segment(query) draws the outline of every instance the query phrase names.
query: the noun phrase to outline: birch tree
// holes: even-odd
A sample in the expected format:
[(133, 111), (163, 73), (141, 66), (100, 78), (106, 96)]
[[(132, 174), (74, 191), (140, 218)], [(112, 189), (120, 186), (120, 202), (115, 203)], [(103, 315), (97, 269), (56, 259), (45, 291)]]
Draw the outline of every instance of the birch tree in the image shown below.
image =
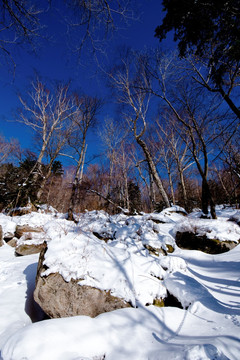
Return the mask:
[(155, 85), (146, 90), (164, 102), (175, 120), (175, 129), (180, 133), (180, 128), (183, 132), (181, 136), (183, 140), (189, 139), (189, 148), (202, 180), (202, 210), (204, 214), (208, 215), (208, 205), (210, 204), (212, 218), (216, 218), (215, 205), (208, 182), (209, 164), (209, 152), (213, 150), (214, 141), (219, 135), (218, 130), (219, 124), (223, 117), (219, 114), (219, 104), (214, 97), (206, 97), (203, 89), (198, 89), (191, 80), (191, 73), (186, 73), (183, 64), (177, 63), (174, 55), (163, 55), (155, 53), (155, 68), (150, 68), (151, 74), (155, 81)]
[[(158, 137), (163, 144), (160, 148), (164, 151), (163, 158), (167, 168), (169, 179), (173, 174), (179, 179), (182, 192), (183, 202), (184, 207), (188, 212), (189, 208), (189, 204), (184, 174), (186, 170), (190, 168), (195, 162), (191, 160), (189, 150), (189, 144), (190, 140), (184, 130), (178, 127), (178, 131), (176, 131), (176, 119), (172, 118), (170, 112), (165, 112), (161, 120), (157, 120), (156, 125), (157, 125), (156, 132)], [(170, 166), (173, 161), (175, 163), (171, 165), (175, 168), (172, 170)], [(173, 185), (172, 187), (172, 193), (174, 192)]]
[(72, 157), (76, 163), (74, 178), (71, 188), (71, 194), (69, 204), (68, 215), (69, 219), (73, 219), (73, 212), (76, 204), (78, 187), (79, 187), (82, 181), (83, 175), (83, 170), (85, 162), (85, 158), (87, 149), (87, 135), (90, 128), (94, 125), (96, 121), (96, 117), (102, 105), (101, 100), (95, 97), (85, 96), (87, 95), (81, 96), (75, 94), (74, 100), (77, 110), (72, 117), (73, 126), (73, 130), (68, 138), (68, 145), (72, 150)]
[[(19, 97), (22, 107), (18, 121), (31, 128), (37, 137), (39, 145), (39, 151), (35, 165), (32, 171), (34, 173), (33, 180), (35, 184), (40, 178), (44, 179), (43, 183), (47, 182), (46, 181), (45, 175), (42, 171), (44, 158), (51, 152), (50, 148), (54, 148), (48, 168), (47, 177), (51, 172), (51, 166), (70, 135), (72, 127), (72, 117), (77, 114), (78, 110), (74, 98), (69, 93), (69, 85), (59, 85), (50, 90), (38, 79), (32, 83), (32, 89), (28, 94), (28, 98), (25, 99), (21, 96)], [(39, 190), (37, 198), (39, 199), (42, 193), (42, 185)]]
[[(148, 113), (151, 96), (152, 95), (142, 90), (146, 87), (150, 87), (149, 81), (150, 81), (145, 71), (144, 64), (145, 64), (144, 59), (137, 57), (131, 54), (126, 60), (122, 59), (121, 67), (111, 74), (110, 75), (113, 85), (117, 91), (118, 101), (124, 108), (123, 116), (126, 120), (136, 142), (140, 147), (148, 164), (150, 170), (157, 188), (163, 200), (165, 206), (169, 207), (170, 203), (159, 174), (153, 157), (145, 139), (144, 136), (146, 136), (148, 121)], [(134, 60), (130, 61), (130, 56)]]

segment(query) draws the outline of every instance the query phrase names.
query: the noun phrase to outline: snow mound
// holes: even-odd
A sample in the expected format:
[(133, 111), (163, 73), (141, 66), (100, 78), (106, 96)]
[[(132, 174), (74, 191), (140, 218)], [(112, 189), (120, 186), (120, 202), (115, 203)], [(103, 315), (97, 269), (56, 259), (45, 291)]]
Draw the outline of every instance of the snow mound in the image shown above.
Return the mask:
[(240, 238), (240, 228), (237, 224), (230, 222), (221, 220), (199, 219), (195, 219), (187, 218), (175, 227), (175, 232), (188, 232), (193, 233), (200, 236), (205, 235), (210, 239), (216, 239), (220, 241), (230, 241), (239, 242)]

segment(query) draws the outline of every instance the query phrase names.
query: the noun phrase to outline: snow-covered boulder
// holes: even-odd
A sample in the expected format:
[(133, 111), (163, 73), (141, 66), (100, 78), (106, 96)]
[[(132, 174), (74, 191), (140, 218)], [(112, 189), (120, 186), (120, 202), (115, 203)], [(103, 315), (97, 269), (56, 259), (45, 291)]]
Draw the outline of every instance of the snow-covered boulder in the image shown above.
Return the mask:
[(46, 241), (45, 234), (42, 227), (30, 226), (27, 224), (25, 225), (17, 225), (15, 232), (15, 237), (17, 238), (16, 243), (15, 251), (16, 255), (28, 255), (38, 253), (42, 250), (45, 239)]
[(31, 226), (27, 224), (23, 225), (18, 225), (16, 226), (15, 235), (17, 238), (21, 238), (24, 234), (28, 233), (36, 233), (43, 232), (43, 228), (39, 227)]
[[(110, 216), (101, 212), (89, 212), (79, 217), (78, 225), (65, 219), (55, 219), (45, 224), (44, 229), (47, 239), (47, 249), (45, 253), (41, 254), (35, 292), (35, 299), (45, 312), (51, 317), (68, 316), (80, 314), (94, 316), (99, 313), (129, 306), (150, 305), (158, 302), (163, 303), (167, 296), (167, 290), (163, 283), (163, 279), (171, 271), (163, 260), (169, 251), (169, 247), (174, 245), (174, 238), (168, 234), (168, 224), (160, 229), (161, 224), (157, 224), (143, 216), (128, 217), (120, 215)], [(99, 234), (107, 234), (111, 238), (106, 241), (99, 240)], [(93, 304), (94, 310), (89, 304)]]
[(67, 282), (62, 275), (57, 272), (42, 277), (41, 275), (46, 269), (43, 263), (44, 261), (44, 256), (47, 248), (45, 245), (45, 249), (41, 252), (39, 260), (36, 282), (36, 287), (34, 293), (34, 299), (40, 306), (45, 313), (51, 318), (59, 318), (80, 315), (84, 315), (92, 317), (95, 317), (100, 314), (122, 308), (130, 307), (130, 304), (125, 301), (124, 300), (110, 294), (110, 291), (106, 291), (95, 288), (91, 286), (83, 285), (79, 284), (80, 279), (72, 279)]
[(240, 230), (239, 226), (231, 222), (224, 221), (220, 220), (200, 219), (191, 219), (189, 218), (184, 221), (178, 224), (175, 229), (176, 233), (176, 243), (180, 248), (194, 250), (198, 250), (206, 252), (206, 253), (215, 254), (223, 253), (232, 249), (239, 243), (240, 239)]

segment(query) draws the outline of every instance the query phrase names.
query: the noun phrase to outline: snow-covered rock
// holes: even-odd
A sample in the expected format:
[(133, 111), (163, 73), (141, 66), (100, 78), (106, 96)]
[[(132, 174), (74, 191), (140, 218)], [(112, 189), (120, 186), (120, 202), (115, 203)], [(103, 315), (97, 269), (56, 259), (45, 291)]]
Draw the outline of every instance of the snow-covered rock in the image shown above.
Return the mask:
[(176, 244), (181, 248), (193, 250), (200, 250), (212, 254), (216, 254), (228, 251), (233, 248), (239, 243), (240, 239), (240, 227), (232, 222), (225, 221), (221, 220), (199, 219), (188, 218), (183, 221), (178, 223), (175, 228), (176, 236)]
[(79, 279), (70, 279), (70, 281), (65, 281), (62, 275), (61, 276), (58, 272), (49, 274), (48, 276), (41, 276), (41, 274), (47, 267), (43, 265), (45, 250), (43, 250), (40, 255), (39, 259), (38, 270), (36, 281), (36, 285), (34, 293), (34, 298), (44, 312), (51, 318), (67, 317), (71, 316), (84, 315), (94, 317), (102, 313), (112, 311), (117, 309), (129, 307), (130, 305), (122, 299), (112, 296), (109, 291), (104, 291), (90, 286), (80, 285)]
[[(12, 218), (0, 215), (0, 224), (3, 228), (4, 235), (8, 232), (14, 233), (16, 225), (43, 226), (48, 248), (41, 273), (41, 279), (59, 273), (64, 284), (72, 283), (97, 289), (130, 302), (136, 306), (103, 313), (93, 318), (86, 316), (76, 316), (42, 321), (33, 299), (38, 256), (14, 257), (14, 249), (4, 244), (0, 249), (0, 360), (20, 360), (24, 359), (39, 360), (47, 359), (56, 360), (104, 360), (141, 360), (156, 360), (160, 359), (177, 360), (238, 360), (240, 351), (240, 315), (239, 311), (240, 273), (239, 261), (240, 245), (223, 254), (211, 255), (198, 251), (181, 249), (175, 245), (175, 234), (187, 218), (199, 220), (197, 214), (185, 216), (175, 213), (145, 214), (133, 216), (122, 214), (111, 216), (103, 212), (95, 211), (79, 215), (79, 225), (66, 221), (65, 215), (57, 214), (34, 213)], [(240, 212), (235, 209), (219, 207), (217, 213), (220, 221), (208, 220), (201, 221), (198, 226), (199, 232), (207, 233), (214, 238), (217, 234), (219, 241), (235, 241), (238, 225), (227, 221), (231, 216)], [(177, 305), (170, 301), (164, 303), (170, 307), (158, 307), (150, 304), (163, 304), (154, 300), (166, 293), (172, 295), (181, 303), (183, 308), (172, 307)], [(170, 244), (174, 245), (174, 252), (166, 256), (149, 251), (146, 247), (161, 248)], [(156, 222), (155, 215), (169, 220)], [(104, 241), (93, 234), (107, 235)]]

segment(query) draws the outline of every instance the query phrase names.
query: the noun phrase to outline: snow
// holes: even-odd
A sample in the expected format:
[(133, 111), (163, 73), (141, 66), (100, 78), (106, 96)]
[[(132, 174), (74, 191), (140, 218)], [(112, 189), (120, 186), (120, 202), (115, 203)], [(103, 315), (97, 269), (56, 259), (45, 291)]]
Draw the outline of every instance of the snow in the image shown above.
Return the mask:
[[(66, 281), (77, 279), (80, 283), (111, 291), (112, 295), (120, 297), (129, 302), (133, 307), (102, 314), (94, 318), (79, 316), (68, 318), (43, 320), (43, 314), (33, 299), (33, 293), (38, 260), (38, 254), (16, 257), (13, 249), (5, 243), (0, 249), (0, 360), (40, 360), (44, 359), (59, 360), (160, 360), (238, 360), (240, 351), (240, 244), (225, 254), (212, 255), (193, 250), (182, 250), (175, 245), (174, 236), (179, 229), (196, 229), (198, 234), (206, 232), (210, 238), (217, 238), (221, 241), (240, 241), (240, 227), (228, 219), (233, 217), (238, 220), (240, 211), (235, 209), (219, 207), (217, 213), (219, 220), (200, 219), (197, 211), (187, 216), (184, 209), (170, 208), (159, 214), (144, 214), (131, 217), (123, 214), (111, 216), (102, 211), (85, 212), (79, 216), (79, 224), (67, 221), (63, 214), (58, 214), (53, 210), (44, 214), (44, 206), (40, 211), (22, 216), (10, 217), (0, 213), (0, 223), (5, 233), (14, 233), (16, 226), (26, 224), (43, 228), (48, 247), (45, 259), (45, 275), (58, 271)], [(158, 307), (153, 305), (155, 299), (165, 297), (169, 293), (174, 295), (182, 305), (182, 309), (175, 307)], [(32, 233), (32, 240), (27, 240), (23, 237), (19, 241), (38, 243), (44, 234)], [(167, 251), (168, 245), (174, 246), (174, 252), (165, 256), (163, 250)], [(148, 246), (154, 248), (156, 252), (150, 251)]]
[(216, 239), (220, 241), (232, 241), (238, 243), (240, 236), (240, 228), (237, 224), (220, 219), (213, 221), (209, 219), (194, 219), (188, 218), (175, 227), (176, 231), (184, 232), (184, 231), (188, 232), (192, 232), (199, 235), (206, 235), (210, 239)]

